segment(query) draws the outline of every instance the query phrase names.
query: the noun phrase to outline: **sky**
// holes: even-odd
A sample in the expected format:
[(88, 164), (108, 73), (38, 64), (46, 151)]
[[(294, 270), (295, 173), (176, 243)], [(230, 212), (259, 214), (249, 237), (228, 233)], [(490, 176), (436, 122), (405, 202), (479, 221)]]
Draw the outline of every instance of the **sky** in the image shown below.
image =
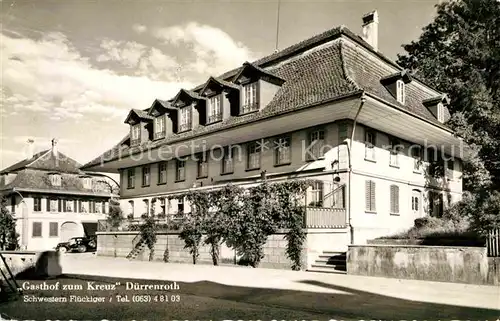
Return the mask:
[(355, 33), (361, 34), (361, 16), (375, 9), (379, 12), (379, 51), (393, 59), (403, 51), (401, 45), (418, 39), (422, 28), (432, 21), (438, 0), (366, 0), (362, 1), (318, 0), (281, 0), (279, 7), (279, 27), (277, 32), (278, 0), (207, 1), (133, 0), (0, 0), (0, 71), (0, 148), (1, 152), (0, 169), (25, 158), (28, 138), (34, 139), (36, 152), (50, 147), (52, 138), (58, 138), (58, 150), (83, 164), (97, 157), (117, 143), (129, 130), (124, 121), (131, 108), (144, 109), (150, 107), (155, 98), (170, 99), (182, 88), (191, 88), (206, 81), (210, 77), (272, 53), (275, 49), (278, 33), (278, 48), (282, 49), (322, 32), (343, 24)]

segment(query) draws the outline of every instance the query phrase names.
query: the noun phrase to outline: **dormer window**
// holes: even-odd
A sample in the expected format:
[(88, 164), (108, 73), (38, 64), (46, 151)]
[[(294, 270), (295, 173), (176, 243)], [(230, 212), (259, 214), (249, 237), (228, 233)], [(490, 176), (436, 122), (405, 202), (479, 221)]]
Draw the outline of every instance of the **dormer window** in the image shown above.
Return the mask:
[(83, 185), (85, 189), (92, 189), (92, 181), (90, 177), (84, 177), (83, 180)]
[(191, 106), (185, 106), (187, 107), (182, 107), (179, 112), (180, 112), (179, 123), (179, 132), (181, 132), (189, 130), (192, 128), (192, 110)]
[(61, 186), (61, 176), (58, 174), (51, 174), (50, 177), (50, 181), (52, 186)]
[(406, 70), (402, 70), (395, 73), (382, 78), (380, 81), (397, 101), (397, 102), (401, 104), (405, 104), (406, 96), (406, 90), (405, 86), (411, 82), (412, 78)]
[(165, 116), (160, 116), (155, 118), (154, 127), (154, 139), (158, 139), (166, 137), (165, 136)]
[(397, 80), (396, 85), (396, 97), (398, 102), (402, 104), (405, 104), (405, 83), (401, 80)]
[(216, 122), (222, 120), (222, 110), (221, 99), (221, 95), (216, 95), (209, 98), (208, 111), (208, 123), (211, 123)]
[(449, 120), (449, 112), (447, 112), (447, 107), (446, 107), (449, 103), (449, 99), (446, 94), (442, 94), (442, 95), (422, 100), (422, 103), (432, 114), (441, 124)]
[(140, 141), (140, 124), (136, 124), (131, 126), (131, 145), (135, 145), (139, 143)]
[(259, 108), (258, 102), (257, 98), (258, 82), (253, 82), (243, 86), (243, 102), (241, 108), (241, 114), (243, 114), (258, 110)]

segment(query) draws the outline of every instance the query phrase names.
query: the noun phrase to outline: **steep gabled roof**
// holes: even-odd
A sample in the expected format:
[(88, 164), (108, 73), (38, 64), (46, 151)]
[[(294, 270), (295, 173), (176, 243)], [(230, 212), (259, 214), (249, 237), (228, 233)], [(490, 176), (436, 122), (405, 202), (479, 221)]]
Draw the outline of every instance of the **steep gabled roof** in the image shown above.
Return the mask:
[(211, 76), (207, 81), (203, 87), (200, 91), (200, 94), (203, 94), (208, 87), (209, 86), (212, 84), (215, 84), (222, 88), (227, 88), (239, 90), (239, 87), (233, 83), (226, 81), (222, 80), (222, 79)]
[(175, 110), (175, 108), (171, 106), (170, 102), (164, 100), (156, 99), (155, 100), (151, 106), (151, 107), (143, 111), (147, 112), (148, 116), (153, 117), (154, 117), (153, 113), (155, 110), (159, 112), (161, 114), (168, 111), (169, 110)]
[(244, 62), (242, 67), (234, 77), (232, 80), (233, 82), (237, 82), (239, 78), (248, 72), (258, 74), (270, 82), (280, 86), (286, 81), (284, 79), (277, 76), (276, 75), (261, 68), (248, 62)]
[(132, 118), (137, 118), (143, 120), (149, 121), (153, 120), (153, 117), (149, 116), (147, 111), (142, 110), (138, 109), (132, 109), (129, 113), (124, 123), (128, 123)]
[(174, 98), (170, 101), (171, 105), (175, 105), (179, 99), (180, 99), (187, 96), (188, 97), (192, 100), (204, 100), (205, 98), (201, 96), (197, 93), (194, 91), (183, 89), (181, 89)]
[(58, 152), (55, 156), (51, 149), (45, 150), (34, 155), (31, 159), (27, 160), (23, 160), (1, 171), (0, 174), (5, 174), (20, 171), (27, 168), (30, 169), (39, 169), (39, 170), (56, 172), (73, 173), (79, 174), (84, 173), (79, 169), (82, 165), (76, 161), (62, 153)]
[[(231, 82), (245, 68), (252, 68), (285, 81), (265, 108), (255, 113), (230, 118), (208, 126), (200, 126), (190, 131), (171, 135), (159, 140), (147, 142), (141, 147), (152, 148), (185, 140), (281, 114), (317, 105), (334, 100), (367, 92), (388, 103), (394, 105), (438, 126), (443, 127), (422, 103), (423, 100), (435, 96), (437, 92), (426, 86), (414, 78), (406, 87), (405, 105), (400, 104), (379, 80), (397, 73), (401, 74), (402, 68), (388, 58), (371, 48), (369, 44), (346, 28), (342, 26), (330, 30), (251, 63), (224, 73), (216, 78)], [(83, 167), (91, 167), (99, 164), (101, 159), (114, 160), (121, 145), (117, 145), (98, 158), (88, 163)], [(199, 91), (207, 84), (201, 84), (191, 91), (181, 90), (177, 96), (184, 92), (199, 100), (199, 95), (194, 92)], [(136, 148), (127, 148), (120, 153), (124, 157), (134, 152)]]
[(5, 174), (10, 172), (14, 172), (23, 169), (28, 165), (43, 155), (51, 151), (49, 150), (44, 150), (34, 155), (29, 159), (25, 159), (14, 164), (0, 171), (0, 174)]

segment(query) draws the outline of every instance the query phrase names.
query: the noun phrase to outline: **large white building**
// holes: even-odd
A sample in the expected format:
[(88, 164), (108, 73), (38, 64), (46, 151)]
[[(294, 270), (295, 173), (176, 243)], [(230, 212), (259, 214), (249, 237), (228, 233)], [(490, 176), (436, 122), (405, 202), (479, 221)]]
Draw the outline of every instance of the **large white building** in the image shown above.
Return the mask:
[[(131, 133), (103, 155), (83, 167), (89, 171), (103, 171), (121, 174), (121, 200), (125, 213), (136, 218), (147, 212), (152, 199), (160, 200), (156, 210), (166, 215), (189, 211), (189, 205), (182, 199), (169, 201), (166, 197), (189, 189), (212, 188), (229, 183), (249, 186), (261, 182), (263, 171), (268, 181), (304, 178), (311, 178), (323, 181), (309, 191), (306, 202), (306, 223), (308, 248), (318, 251), (345, 251), (348, 244), (362, 244), (368, 239), (400, 232), (411, 227), (415, 219), (426, 215), (440, 216), (448, 205), (462, 198), (462, 158), (467, 152), (460, 139), (444, 124), (450, 118), (447, 96), (410, 75), (378, 50), (378, 17), (375, 11), (363, 17), (363, 39), (342, 26), (332, 29), (280, 51), (214, 77), (207, 75), (207, 82), (189, 90), (183, 88), (169, 101), (155, 100), (149, 108), (131, 110), (125, 121)], [(216, 157), (202, 157), (213, 148)]]
[(28, 154), (26, 158), (0, 172), (0, 195), (8, 199), (8, 209), (15, 219), (21, 249), (32, 250), (51, 250), (59, 243), (67, 240), (72, 237), (95, 234), (98, 219), (105, 219), (108, 211), (110, 199), (116, 191), (117, 185), (108, 177), (96, 174), (88, 174), (79, 169), (81, 165), (57, 150), (57, 140), (53, 139), (51, 148), (37, 153), (33, 153), (33, 141), (28, 141)]

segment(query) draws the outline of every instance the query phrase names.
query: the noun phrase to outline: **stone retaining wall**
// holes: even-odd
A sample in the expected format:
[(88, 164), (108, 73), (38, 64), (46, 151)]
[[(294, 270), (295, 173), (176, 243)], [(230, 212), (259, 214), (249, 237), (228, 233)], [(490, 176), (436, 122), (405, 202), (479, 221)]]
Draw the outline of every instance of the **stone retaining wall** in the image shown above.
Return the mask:
[[(139, 232), (97, 232), (97, 255), (108, 256), (125, 257), (133, 250), (133, 241)], [(192, 264), (192, 257), (188, 249), (184, 248), (184, 241), (179, 238), (178, 232), (159, 232), (157, 236), (153, 260), (164, 261), (164, 256), (168, 248), (168, 262), (183, 263), (188, 263)], [(264, 247), (264, 258), (261, 260), (260, 267), (270, 268), (291, 269), (291, 261), (287, 258), (286, 253), (287, 242), (284, 238), (285, 232), (277, 234), (270, 235)], [(241, 258), (236, 254), (234, 250), (224, 244), (220, 247), (219, 264), (236, 264)], [(210, 246), (206, 245), (201, 245), (199, 251), (198, 264), (213, 264), (210, 252)], [(137, 257), (138, 260), (149, 260), (150, 249), (146, 248)], [(306, 243), (304, 247), (302, 262), (304, 269), (307, 265), (306, 254)]]
[[(40, 255), (40, 252), (22, 251), (0, 251), (5, 259), (11, 271), (14, 275), (35, 266), (38, 259)], [(3, 262), (0, 262), (0, 266), (3, 271), (6, 272), (6, 270)]]
[(415, 246), (408, 245), (351, 245), (348, 250), (347, 259), (347, 274), (410, 279), (477, 284), (500, 284), (498, 260), (488, 260), (486, 248), (474, 247)]

